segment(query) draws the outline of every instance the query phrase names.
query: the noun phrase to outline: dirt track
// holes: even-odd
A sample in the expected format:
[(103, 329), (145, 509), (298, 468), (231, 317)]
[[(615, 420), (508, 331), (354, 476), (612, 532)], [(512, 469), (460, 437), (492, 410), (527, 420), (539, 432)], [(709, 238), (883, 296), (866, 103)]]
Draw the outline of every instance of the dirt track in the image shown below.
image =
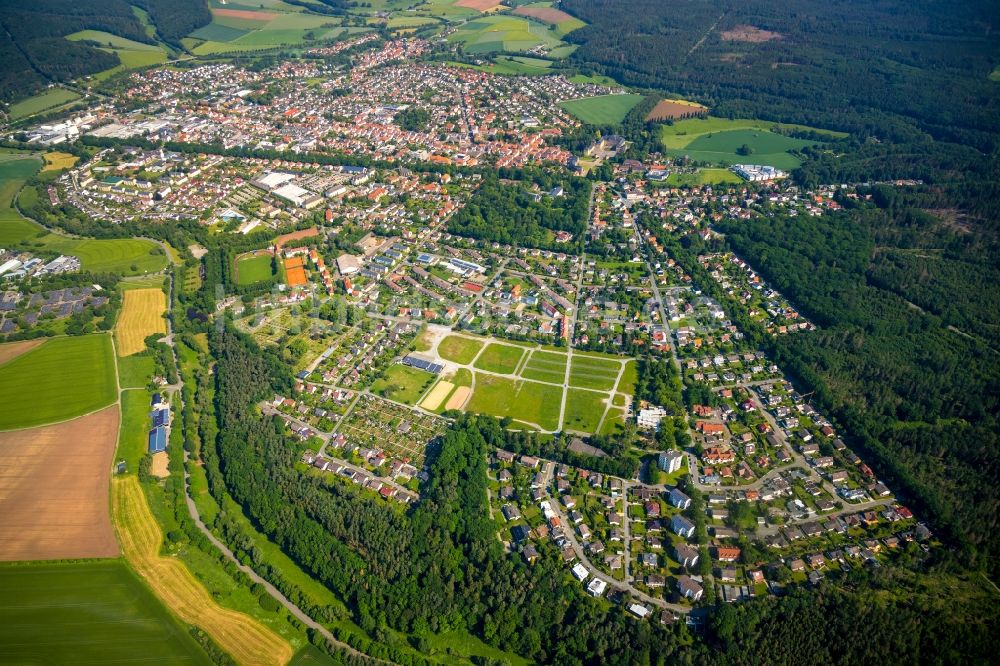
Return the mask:
[(263, 666), (288, 663), (294, 654), (292, 647), (285, 640), (250, 616), (218, 605), (182, 562), (159, 554), (164, 537), (149, 508), (137, 478), (133, 476), (115, 478), (112, 482), (112, 499), (114, 519), (125, 557), (163, 603), (184, 622), (198, 626), (211, 636), (214, 641), (240, 664)]
[(0, 561), (61, 559), (117, 556), (119, 552), (108, 510), (108, 490), (119, 425), (119, 406), (113, 405), (98, 412), (59, 424), (0, 434)]

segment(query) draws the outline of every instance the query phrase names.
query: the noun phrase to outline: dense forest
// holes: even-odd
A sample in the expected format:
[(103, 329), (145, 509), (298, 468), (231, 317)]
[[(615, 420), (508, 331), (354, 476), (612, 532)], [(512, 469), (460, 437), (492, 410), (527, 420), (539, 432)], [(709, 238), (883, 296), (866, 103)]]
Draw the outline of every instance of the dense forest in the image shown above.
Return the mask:
[(590, 24), (566, 36), (581, 47), (572, 58), (629, 84), (694, 97), (709, 104), (717, 116), (761, 118), (818, 125), (896, 141), (916, 138), (921, 132), (988, 151), (1000, 145), (999, 86), (986, 78), (1000, 60), (1000, 42), (989, 28), (1000, 22), (1000, 6), (989, 0), (949, 3), (932, 0), (871, 2), (856, 0), (829, 3), (821, 0), (751, 1), (721, 0), (563, 0), (561, 7)]
[(0, 0), (0, 52), (4, 65), (0, 74), (0, 99), (8, 101), (33, 94), (52, 82), (63, 82), (111, 68), (121, 63), (118, 56), (82, 42), (66, 40), (65, 36), (86, 29), (102, 31), (143, 43), (154, 43), (142, 22), (133, 11), (132, 4), (147, 10), (160, 38), (179, 47), (181, 38), (193, 30), (212, 21), (205, 0), (136, 0), (133, 4), (123, 0), (89, 0), (85, 2), (70, 0), (35, 0), (31, 2)]
[[(591, 187), (589, 181), (578, 178), (564, 178), (538, 171), (530, 171), (523, 182), (506, 182), (495, 174), (484, 174), (483, 181), (466, 206), (457, 211), (448, 222), (448, 232), (481, 240), (519, 246), (573, 252), (579, 249), (586, 226)], [(558, 243), (554, 235), (558, 230), (573, 234), (573, 241)], [(561, 193), (553, 195), (552, 190), (557, 187), (562, 189)]]

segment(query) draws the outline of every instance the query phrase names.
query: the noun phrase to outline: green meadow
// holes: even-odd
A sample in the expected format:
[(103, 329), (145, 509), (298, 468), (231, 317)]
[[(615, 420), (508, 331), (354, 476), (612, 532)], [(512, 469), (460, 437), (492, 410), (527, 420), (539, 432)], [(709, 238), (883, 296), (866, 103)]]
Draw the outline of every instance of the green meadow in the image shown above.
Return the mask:
[(616, 124), (621, 122), (632, 108), (636, 106), (643, 98), (643, 95), (633, 94), (614, 94), (565, 101), (560, 103), (562, 108), (583, 122), (590, 124), (601, 125)]

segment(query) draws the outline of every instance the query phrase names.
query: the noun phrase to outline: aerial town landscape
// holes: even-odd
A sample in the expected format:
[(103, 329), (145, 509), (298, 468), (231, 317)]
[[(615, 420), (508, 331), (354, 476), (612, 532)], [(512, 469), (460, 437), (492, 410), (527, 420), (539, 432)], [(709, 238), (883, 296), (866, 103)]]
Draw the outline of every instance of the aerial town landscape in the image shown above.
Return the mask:
[[(970, 2), (938, 29), (941, 7), (921, 7), (922, 21), (895, 26), (894, 8), (826, 7), (813, 0), (735, 8), (726, 3), (484, 0), (267, 0), (246, 4), (233, 0), (41, 0), (36, 7), (0, 6), (7, 59), (0, 91), (0, 663), (109, 663), (151, 656), (164, 663), (331, 664), (990, 663), (986, 640), (997, 628), (997, 448), (1000, 431), (998, 117), (972, 109), (1000, 102), (1000, 40), (976, 30), (1000, 16), (989, 3)], [(923, 88), (937, 85), (958, 107), (943, 119)], [(871, 65), (893, 82), (881, 97), (860, 70)], [(811, 34), (809, 16), (838, 28)], [(960, 46), (939, 54), (942, 34)]]

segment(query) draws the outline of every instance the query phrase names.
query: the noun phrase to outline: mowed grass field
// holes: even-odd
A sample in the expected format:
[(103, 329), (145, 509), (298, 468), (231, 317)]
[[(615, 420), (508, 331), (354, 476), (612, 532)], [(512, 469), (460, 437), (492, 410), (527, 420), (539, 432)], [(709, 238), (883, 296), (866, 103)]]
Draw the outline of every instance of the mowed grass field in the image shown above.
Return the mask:
[(516, 369), (524, 353), (523, 348), (497, 343), (490, 343), (476, 360), (474, 367), (479, 369), (502, 374), (512, 374)]
[(483, 346), (483, 342), (455, 335), (451, 335), (441, 340), (437, 350), (440, 357), (446, 360), (452, 361), (463, 365), (472, 362), (476, 355)]
[(628, 113), (635, 106), (643, 99), (643, 95), (633, 94), (615, 94), (584, 98), (559, 102), (562, 108), (585, 123), (599, 125), (619, 124)]
[(574, 387), (587, 388), (605, 391), (610, 391), (615, 388), (621, 364), (613, 360), (575, 354), (572, 360), (570, 371), (570, 385)]
[(16, 103), (10, 106), (10, 115), (13, 120), (17, 120), (45, 111), (59, 107), (80, 99), (80, 95), (72, 91), (62, 88), (52, 88)]
[(212, 663), (184, 626), (175, 619), (121, 560), (71, 563), (0, 566), (0, 662), (8, 664), (60, 664), (97, 665), (140, 662), (149, 663), (208, 665)]
[(122, 390), (121, 399), (121, 419), (117, 445), (114, 462), (125, 460), (128, 473), (137, 473), (139, 462), (148, 449), (148, 432), (151, 427), (150, 413), (151, 409), (151, 395), (146, 389)]
[(131, 475), (115, 478), (112, 482), (113, 519), (125, 557), (167, 608), (183, 621), (197, 626), (206, 632), (216, 644), (241, 664), (254, 665), (283, 665), (290, 661), (294, 653), (292, 646), (278, 635), (249, 616), (220, 606), (208, 593), (205, 588), (179, 560), (160, 555), (163, 536), (152, 514), (137, 478)]
[(110, 335), (95, 334), (83, 336), (54, 338), (0, 366), (0, 430), (30, 427), (69, 419), (107, 406), (115, 401), (117, 392), (115, 366)]
[(476, 373), (474, 392), (465, 409), (471, 412), (489, 414), (499, 417), (510, 417), (518, 421), (547, 430), (556, 430), (558, 426), (562, 395), (561, 388), (529, 381), (511, 379)]
[(566, 354), (542, 351), (534, 351), (520, 374), (523, 378), (559, 384), (564, 383), (567, 358)]
[(157, 333), (167, 334), (167, 327), (163, 315), (166, 311), (166, 297), (161, 289), (153, 288), (127, 289), (123, 295), (123, 305), (114, 329), (117, 353), (121, 356), (127, 356), (143, 351), (146, 347), (144, 338)]
[[(142, 239), (85, 239), (71, 238), (51, 233), (36, 223), (23, 217), (13, 206), (14, 199), (26, 179), (33, 175), (40, 168), (40, 161), (34, 157), (0, 161), (0, 247), (9, 248), (46, 250), (79, 257), (84, 270), (95, 272), (112, 272), (127, 275), (138, 275), (162, 270), (167, 265), (167, 257), (156, 243)], [(34, 189), (28, 187), (21, 196), (39, 196)]]
[(401, 364), (396, 364), (389, 367), (380, 378), (373, 383), (371, 389), (373, 393), (392, 400), (410, 405), (416, 404), (420, 397), (435, 379), (437, 375)]
[[(677, 156), (686, 155), (695, 160), (721, 164), (751, 163), (769, 165), (788, 170), (796, 168), (800, 164), (799, 160), (787, 152), (817, 143), (816, 141), (799, 139), (779, 134), (771, 130), (798, 130), (819, 132), (832, 138), (846, 138), (847, 134), (798, 125), (746, 119), (728, 119), (709, 117), (680, 120), (671, 125), (662, 125), (660, 129), (661, 142), (669, 155)], [(736, 151), (746, 143), (752, 150), (751, 155), (739, 155)]]
[(271, 279), (272, 275), (272, 255), (261, 255), (257, 256), (249, 256), (236, 259), (236, 266), (237, 284), (242, 285), (249, 285)]
[(567, 398), (566, 413), (564, 419), (563, 429), (592, 433), (596, 431), (606, 408), (607, 394), (580, 389), (568, 389)]
[(718, 168), (701, 168), (692, 173), (673, 173), (668, 176), (666, 182), (667, 185), (677, 187), (693, 187), (705, 185), (736, 184), (741, 184), (743, 181), (740, 177), (728, 169)]

